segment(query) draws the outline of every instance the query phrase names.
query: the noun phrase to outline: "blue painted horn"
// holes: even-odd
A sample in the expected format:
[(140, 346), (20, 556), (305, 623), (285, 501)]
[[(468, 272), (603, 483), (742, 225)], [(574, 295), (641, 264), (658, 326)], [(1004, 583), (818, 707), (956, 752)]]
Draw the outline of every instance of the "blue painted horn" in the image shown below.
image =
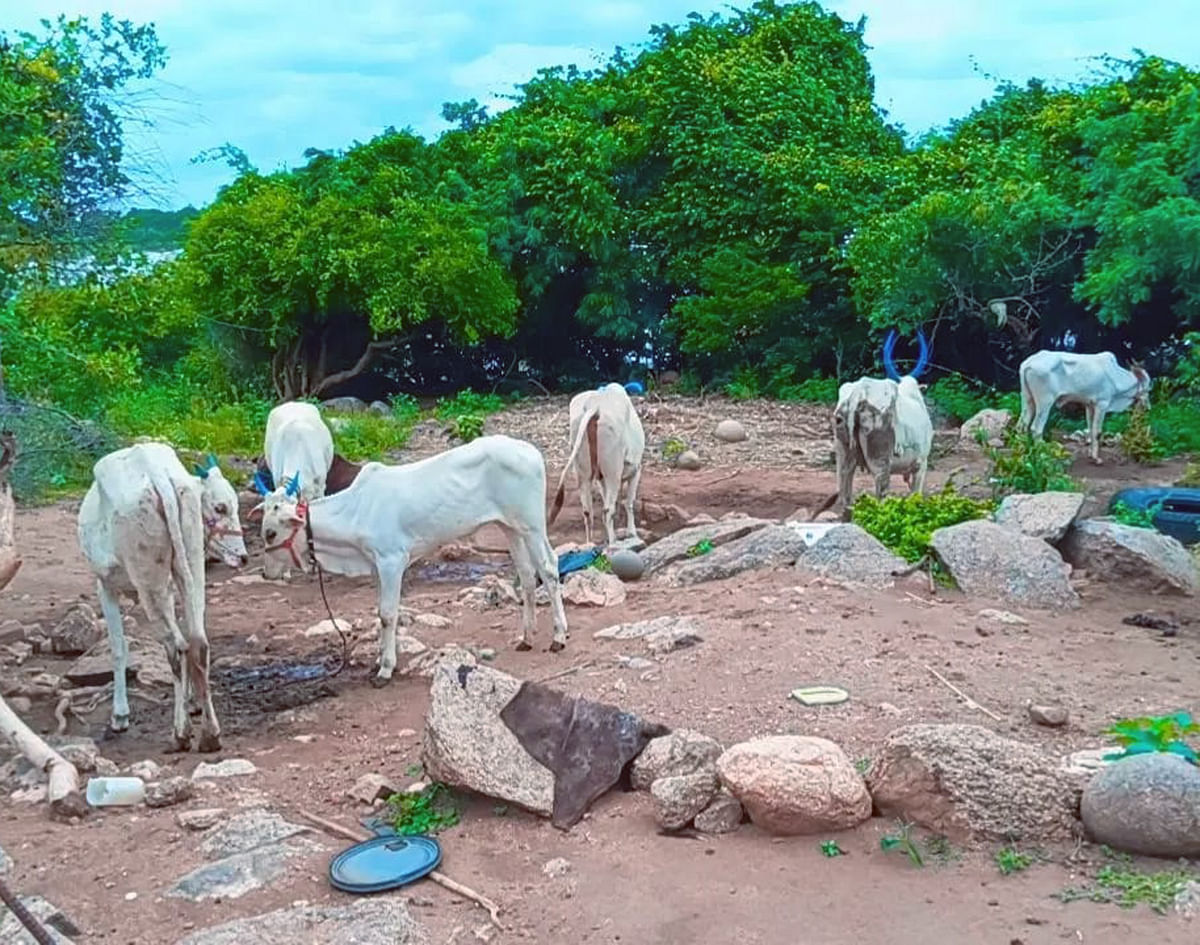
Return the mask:
[(897, 335), (895, 329), (891, 329), (885, 339), (882, 351), (882, 356), (885, 372), (890, 379), (898, 381), (899, 375), (894, 364), (893, 357), (893, 353)]
[(294, 476), (287, 481), (284, 494), (290, 498), (298, 498), (300, 490), (300, 475), (298, 470)]
[(262, 496), (268, 496), (274, 489), (274, 485), (270, 475), (262, 470), (257, 470), (254, 475), (252, 482), (254, 488), (257, 493)]
[[(895, 365), (893, 355), (898, 333), (893, 329), (888, 333), (883, 346), (882, 355), (885, 371), (892, 380), (900, 381), (900, 375)], [(922, 329), (918, 328), (916, 333), (919, 348), (917, 362), (909, 373), (913, 378), (919, 378), (926, 370), (928, 366), (930, 351), (928, 343)]]

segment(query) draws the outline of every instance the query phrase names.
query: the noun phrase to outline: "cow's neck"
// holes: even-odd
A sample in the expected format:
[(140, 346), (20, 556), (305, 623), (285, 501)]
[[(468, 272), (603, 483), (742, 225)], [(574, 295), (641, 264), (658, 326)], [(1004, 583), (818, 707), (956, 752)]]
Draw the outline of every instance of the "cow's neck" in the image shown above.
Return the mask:
[(346, 517), (338, 514), (338, 496), (329, 496), (310, 504), (308, 508), (308, 539), (319, 567), (329, 573), (344, 575), (355, 575), (361, 573), (363, 556), (360, 545), (345, 525)]

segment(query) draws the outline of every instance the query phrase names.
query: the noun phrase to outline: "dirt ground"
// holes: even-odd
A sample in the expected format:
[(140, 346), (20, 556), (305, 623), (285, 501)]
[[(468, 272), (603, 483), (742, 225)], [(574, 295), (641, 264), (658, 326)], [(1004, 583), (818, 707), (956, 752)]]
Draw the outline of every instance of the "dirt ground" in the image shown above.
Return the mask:
[[(785, 568), (677, 590), (654, 582), (630, 585), (626, 604), (606, 609), (569, 607), (571, 639), (564, 653), (550, 654), (549, 609), (541, 607), (535, 651), (516, 653), (517, 608), (476, 612), (457, 603), (475, 565), (510, 569), (505, 556), (476, 555), (466, 563), (418, 563), (406, 584), (405, 605), (451, 618), (448, 629), (410, 628), (431, 648), (452, 642), (497, 650), (493, 666), (522, 678), (539, 679), (579, 666), (553, 684), (674, 726), (700, 729), (727, 744), (766, 733), (814, 734), (834, 739), (853, 759), (867, 758), (891, 728), (916, 722), (972, 722), (1063, 754), (1104, 743), (1098, 734), (1114, 718), (1200, 707), (1200, 604), (1134, 595), (1091, 575), (1079, 583), (1084, 607), (1068, 614), (1025, 612), (1029, 626), (995, 627), (976, 618), (992, 602), (929, 589), (920, 576), (879, 593), (828, 586)], [(836, 839), (847, 856), (824, 858), (819, 837), (775, 839), (747, 824), (734, 835), (697, 838), (658, 835), (648, 795), (613, 791), (571, 832), (482, 798), (466, 799), (462, 824), (442, 834), (444, 872), (500, 902), (507, 930), (489, 936), (485, 913), (426, 880), (401, 892), (436, 942), (619, 943), (623, 945), (837, 943), (1114, 943), (1150, 937), (1163, 945), (1196, 941), (1197, 930), (1173, 915), (1055, 897), (1094, 876), (1106, 855), (1091, 845), (1043, 848), (1031, 869), (1002, 878), (993, 862), (996, 846), (949, 850), (921, 870), (878, 845), (893, 823), (876, 818)], [(136, 699), (132, 729), (100, 749), (120, 765), (149, 757), (185, 776), (200, 760), (240, 757), (254, 761), (258, 774), (215, 782), (186, 806), (235, 808), (265, 804), (291, 818), (301, 806), (350, 826), (370, 811), (344, 794), (361, 774), (381, 771), (402, 785), (418, 757), (428, 681), (402, 677), (380, 692), (368, 686), (375, 644), (360, 645), (354, 663), (315, 702), (313, 686), (230, 691), (231, 673), (250, 661), (311, 662), (331, 654), (333, 644), (301, 633), (325, 615), (315, 579), (295, 578), (290, 585), (233, 582), (234, 572), (213, 564), (208, 579), (208, 621), (224, 747), (218, 756), (168, 754), (168, 708)], [(7, 879), (22, 895), (43, 894), (84, 929), (79, 942), (169, 943), (191, 930), (305, 900), (326, 903), (346, 898), (328, 885), (324, 855), (303, 862), (278, 884), (230, 901), (194, 904), (162, 895), (171, 881), (201, 863), (197, 836), (176, 825), (178, 809), (100, 809), (78, 825), (52, 824), (41, 807), (7, 801), (0, 809), (0, 844), (17, 863)], [(834, 489), (826, 412), (813, 407), (671, 400), (642, 405), (649, 445), (642, 491), (649, 530), (660, 535), (682, 523), (661, 513), (670, 506), (718, 517), (733, 510), (776, 519), (815, 505)], [(51, 626), (73, 602), (94, 597), (75, 539), (76, 502), (19, 511), (16, 530), (25, 565), (0, 602), (2, 617)], [(651, 671), (623, 668), (615, 658), (628, 643), (593, 639), (593, 632), (619, 621), (688, 613), (703, 621), (702, 643), (662, 658)], [(490, 419), (487, 430), (527, 437), (546, 451), (552, 490), (565, 455), (566, 400), (528, 404)], [(1177, 468), (1136, 469), (1107, 454), (1105, 467), (1079, 462), (1096, 508), (1124, 483), (1173, 481)], [(333, 578), (326, 585), (336, 614), (370, 621), (376, 604), (371, 582)], [(793, 687), (818, 683), (844, 686), (852, 699), (839, 707), (805, 708), (787, 698)], [(1190, 618), (1176, 638), (1121, 624), (1122, 617), (1146, 609)], [(956, 481), (970, 485), (984, 467), (978, 454), (954, 450), (936, 459), (932, 485), (960, 466)], [(707, 465), (697, 473), (673, 470), (661, 460), (660, 447), (675, 435), (699, 450)], [(1060, 702), (1070, 710), (1070, 725), (1057, 731), (1032, 725), (1025, 709), (1029, 700)], [(551, 535), (553, 542), (582, 541), (582, 522), (573, 492)], [(725, 416), (744, 420), (752, 436), (743, 444), (720, 445), (710, 431)], [(999, 724), (965, 706), (928, 672), (929, 665), (1004, 719)], [(420, 428), (404, 459), (446, 447), (440, 432)], [(102, 739), (107, 704), (70, 732)], [(35, 655), (20, 670), (61, 672), (67, 663)], [(571, 865), (563, 876), (546, 876), (542, 865), (561, 856)], [(54, 729), (49, 707), (37, 705), (33, 717), (44, 731)], [(348, 842), (316, 833), (332, 854)], [(249, 574), (257, 567), (262, 543), (253, 536)], [(497, 537), (480, 534), (477, 546), (500, 547)]]

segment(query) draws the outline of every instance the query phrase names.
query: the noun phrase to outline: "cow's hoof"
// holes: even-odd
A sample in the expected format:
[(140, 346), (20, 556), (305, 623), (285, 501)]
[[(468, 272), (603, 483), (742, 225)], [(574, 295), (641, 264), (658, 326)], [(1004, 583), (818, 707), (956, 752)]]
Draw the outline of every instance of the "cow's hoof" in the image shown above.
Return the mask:
[(200, 716), (202, 713), (202, 707), (199, 705), (189, 706), (188, 712), (189, 716), (194, 718)]
[(515, 649), (522, 652), (528, 651), (532, 650), (532, 646), (529, 642), (522, 640), (516, 644)]
[(166, 749), (167, 754), (184, 753), (190, 751), (191, 741), (190, 735), (186, 736), (180, 736), (176, 735), (171, 746)]
[(102, 734), (102, 741), (111, 741), (117, 739), (128, 729), (129, 723), (127, 718), (122, 721), (111, 721)]
[(205, 753), (211, 753), (218, 752), (221, 748), (219, 735), (208, 733), (202, 733), (199, 741), (198, 752)]
[(384, 688), (392, 682), (392, 677), (376, 675), (371, 678), (370, 683), (373, 688), (378, 689)]
[(549, 648), (549, 652), (558, 652), (562, 651), (565, 647), (565, 643), (557, 641), (552, 641)]

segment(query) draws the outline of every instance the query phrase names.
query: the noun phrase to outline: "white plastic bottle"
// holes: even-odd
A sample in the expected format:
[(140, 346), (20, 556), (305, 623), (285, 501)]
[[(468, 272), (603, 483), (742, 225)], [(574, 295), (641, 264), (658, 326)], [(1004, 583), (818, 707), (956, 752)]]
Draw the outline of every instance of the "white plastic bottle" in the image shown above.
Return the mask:
[(98, 777), (88, 779), (86, 791), (86, 800), (91, 807), (136, 805), (142, 802), (145, 796), (145, 785), (141, 777)]

